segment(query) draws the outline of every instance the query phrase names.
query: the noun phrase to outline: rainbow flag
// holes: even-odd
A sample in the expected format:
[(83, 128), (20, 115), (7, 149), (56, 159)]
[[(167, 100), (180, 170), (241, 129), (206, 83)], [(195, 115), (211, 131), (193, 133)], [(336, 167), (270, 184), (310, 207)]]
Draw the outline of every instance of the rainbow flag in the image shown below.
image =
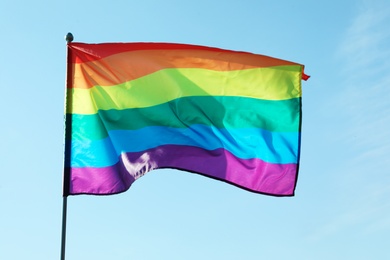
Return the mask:
[(301, 79), (307, 77), (303, 72), (303, 65), (266, 56), (201, 46), (165, 43), (108, 43), (100, 44), (68, 43), (68, 70), (66, 104), (64, 195), (89, 194), (113, 194), (126, 191), (134, 181), (153, 169), (170, 168), (193, 172), (229, 183), (254, 192), (278, 196), (293, 196), (296, 184), (300, 151), (301, 101)]

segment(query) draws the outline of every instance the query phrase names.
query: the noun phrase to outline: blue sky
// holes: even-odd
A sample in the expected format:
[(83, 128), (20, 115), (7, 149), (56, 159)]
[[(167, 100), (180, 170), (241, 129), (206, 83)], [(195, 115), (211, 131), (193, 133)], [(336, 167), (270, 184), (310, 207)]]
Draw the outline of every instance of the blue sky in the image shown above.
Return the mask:
[(296, 196), (289, 198), (270, 197), (248, 192), (227, 184), (189, 173), (172, 170), (156, 170), (142, 177), (125, 193), (112, 196), (73, 196), (68, 199), (67, 259), (135, 259), (139, 260), (170, 259), (390, 259), (388, 244), (390, 240), (390, 92), (390, 4), (387, 0), (370, 1), (354, 0), (338, 1), (182, 1), (27, 1), (2, 0), (0, 4), (0, 80), (2, 121), (0, 131), (0, 259), (59, 259), (61, 231), (63, 145), (63, 113), (66, 59), (64, 35), (69, 31), (81, 42), (122, 42), (145, 41), (190, 43), (258, 53), (305, 64), (310, 80), (303, 83), (303, 115), (301, 164)]

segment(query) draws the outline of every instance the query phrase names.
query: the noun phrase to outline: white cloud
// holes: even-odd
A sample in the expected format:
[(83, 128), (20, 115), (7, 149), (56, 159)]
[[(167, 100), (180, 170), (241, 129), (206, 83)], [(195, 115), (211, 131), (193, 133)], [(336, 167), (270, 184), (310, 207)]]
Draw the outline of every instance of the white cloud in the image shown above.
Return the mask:
[(383, 6), (370, 3), (366, 3), (361, 6), (361, 12), (354, 20), (349, 28), (346, 32), (345, 40), (341, 46), (340, 51), (341, 56), (345, 58), (347, 63), (346, 72), (351, 72), (355, 71), (354, 79), (360, 78), (376, 71), (381, 71), (385, 65), (389, 66), (388, 59), (390, 55), (390, 51), (387, 44), (390, 36), (390, 31), (388, 30), (390, 10), (389, 5), (384, 4)]
[(361, 12), (354, 20), (351, 25), (347, 30), (345, 39), (340, 48), (338, 55), (342, 60), (345, 89), (340, 93), (338, 103), (342, 105), (341, 109), (346, 113), (348, 119), (349, 127), (346, 136), (353, 146), (371, 146), (376, 147), (380, 146), (390, 148), (390, 115), (390, 31), (388, 27), (390, 23), (390, 5), (381, 6), (370, 3), (362, 4)]
[(387, 200), (390, 196), (390, 41), (390, 4), (374, 4), (370, 1), (362, 4), (359, 14), (354, 18), (346, 32), (337, 54), (343, 80), (342, 85), (328, 109), (336, 109), (338, 118), (340, 134), (336, 137), (338, 147), (345, 151), (335, 151), (340, 155), (348, 153), (342, 165), (336, 165), (332, 176), (338, 175), (335, 184), (340, 190), (340, 204), (345, 203), (345, 207), (334, 209), (335, 214), (329, 219), (324, 220), (323, 224), (308, 237), (311, 239), (316, 240), (342, 233), (351, 228), (357, 232), (369, 234), (373, 232), (388, 232), (390, 228), (390, 204)]

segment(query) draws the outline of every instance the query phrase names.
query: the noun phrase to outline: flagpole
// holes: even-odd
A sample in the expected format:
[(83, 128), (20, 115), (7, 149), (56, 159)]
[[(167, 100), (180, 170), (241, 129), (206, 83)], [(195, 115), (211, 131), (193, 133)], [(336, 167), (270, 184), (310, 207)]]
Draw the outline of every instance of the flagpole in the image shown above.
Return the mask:
[(67, 208), (67, 196), (63, 196), (63, 206), (62, 223), (62, 230), (61, 247), (61, 260), (65, 260), (65, 251), (66, 233), (66, 226)]
[[(67, 198), (69, 193), (70, 175), (70, 170), (67, 164), (70, 159), (70, 147), (66, 140), (70, 140), (69, 134), (71, 134), (71, 128), (72, 126), (71, 117), (65, 117), (65, 159), (63, 175), (63, 199), (62, 220), (62, 224), (61, 247), (61, 260), (65, 260), (66, 231), (67, 215)], [(70, 50), (68, 45), (73, 41), (73, 35), (69, 32), (64, 39), (67, 41), (67, 78), (65, 94), (66, 99), (65, 100), (65, 110), (68, 103), (68, 98), (66, 92), (67, 89), (71, 87), (72, 83), (71, 63), (71, 59)], [(66, 109), (65, 112), (66, 115)]]

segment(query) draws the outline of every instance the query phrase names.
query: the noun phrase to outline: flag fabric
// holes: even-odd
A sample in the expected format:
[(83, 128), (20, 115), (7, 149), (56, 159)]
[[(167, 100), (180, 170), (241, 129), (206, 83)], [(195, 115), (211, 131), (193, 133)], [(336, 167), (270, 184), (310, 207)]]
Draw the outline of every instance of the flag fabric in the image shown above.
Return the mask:
[(300, 153), (301, 101), (301, 79), (307, 77), (303, 72), (303, 65), (262, 55), (201, 46), (169, 43), (106, 43), (100, 44), (68, 43), (68, 69), (66, 101), (65, 161), (64, 180), (64, 195), (88, 194), (105, 195), (126, 191), (134, 181), (153, 169), (170, 168), (196, 173), (232, 184), (254, 192), (278, 196), (293, 196), (296, 185)]

